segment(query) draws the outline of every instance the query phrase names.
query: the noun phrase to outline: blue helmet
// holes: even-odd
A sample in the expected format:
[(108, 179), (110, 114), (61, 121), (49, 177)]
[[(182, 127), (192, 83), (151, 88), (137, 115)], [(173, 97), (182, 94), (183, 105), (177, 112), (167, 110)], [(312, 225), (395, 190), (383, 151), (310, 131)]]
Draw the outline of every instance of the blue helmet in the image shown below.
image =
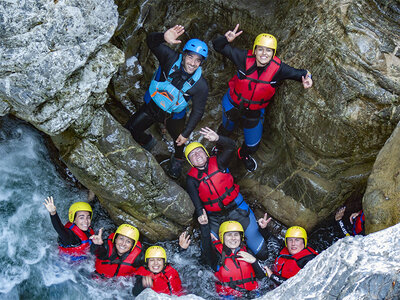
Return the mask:
[(190, 51), (200, 55), (205, 59), (207, 58), (208, 52), (208, 48), (205, 42), (202, 41), (198, 39), (190, 39), (185, 45), (183, 49), (183, 52), (188, 51)]

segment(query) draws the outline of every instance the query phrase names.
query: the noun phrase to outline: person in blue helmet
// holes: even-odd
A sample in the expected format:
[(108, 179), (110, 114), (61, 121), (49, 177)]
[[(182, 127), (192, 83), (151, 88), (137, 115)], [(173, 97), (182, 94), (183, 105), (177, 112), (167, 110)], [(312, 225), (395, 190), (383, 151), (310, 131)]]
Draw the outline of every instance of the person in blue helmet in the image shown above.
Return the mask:
[[(201, 66), (208, 56), (208, 48), (205, 42), (198, 39), (190, 39), (183, 48), (183, 53), (176, 52), (163, 43), (166, 42), (171, 45), (182, 43), (178, 39), (185, 31), (182, 25), (176, 25), (163, 33), (150, 33), (147, 38), (147, 44), (158, 60), (160, 65), (155, 73), (145, 96), (145, 103), (129, 120), (125, 126), (129, 130), (136, 141), (149, 151), (155, 146), (156, 140), (151, 134), (145, 133), (146, 129), (156, 122), (165, 123), (167, 129), (174, 141), (175, 152), (171, 159), (168, 172), (169, 176), (176, 179), (180, 176), (183, 163), (183, 152), (184, 146), (189, 136), (203, 116), (208, 94), (208, 84), (203, 76)], [(187, 106), (190, 99), (192, 103), (192, 108), (187, 123), (186, 118)]]
[(229, 82), (229, 88), (222, 100), (222, 122), (217, 133), (227, 136), (240, 124), (243, 129), (244, 135), (244, 141), (242, 145), (238, 150), (238, 157), (243, 163), (246, 169), (250, 172), (257, 170), (257, 162), (251, 155), (257, 151), (262, 137), (263, 126), (265, 109), (271, 101), (276, 89), (284, 80), (289, 79), (301, 82), (305, 89), (312, 87), (313, 82), (311, 78), (311, 73), (305, 69), (296, 69), (284, 63), (276, 56), (277, 40), (273, 35), (265, 33), (259, 34), (256, 38), (253, 45), (253, 49), (245, 50), (234, 47), (230, 44), (243, 32), (238, 30), (240, 25), (238, 23), (235, 28), (226, 32), (224, 36), (220, 36), (213, 40), (213, 46), (216, 51), (231, 60), (236, 66), (238, 70), (237, 74)]

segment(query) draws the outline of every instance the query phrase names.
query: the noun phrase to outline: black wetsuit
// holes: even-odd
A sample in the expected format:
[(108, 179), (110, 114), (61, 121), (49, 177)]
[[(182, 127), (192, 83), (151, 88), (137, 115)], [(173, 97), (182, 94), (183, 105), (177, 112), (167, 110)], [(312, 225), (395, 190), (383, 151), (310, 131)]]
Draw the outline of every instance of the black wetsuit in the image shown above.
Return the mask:
[[(202, 118), (205, 108), (208, 92), (208, 84), (202, 75), (199, 80), (186, 92), (191, 97), (185, 97), (186, 101), (192, 100), (192, 107), (190, 115), (185, 127), (186, 114), (185, 111), (177, 114), (175, 113), (170, 114), (162, 110), (155, 102), (150, 99), (131, 117), (126, 126), (130, 131), (135, 140), (143, 146), (150, 142), (152, 137), (144, 132), (148, 128), (153, 124), (157, 122), (165, 123), (167, 129), (174, 141), (177, 139), (180, 134), (187, 139), (190, 134), (195, 128), (197, 124)], [(147, 42), (148, 46), (158, 60), (163, 74), (169, 74), (170, 70), (179, 57), (179, 53), (166, 46), (163, 33), (150, 33), (147, 38)], [(183, 85), (191, 76), (185, 72), (182, 67), (170, 75), (173, 77), (172, 84), (180, 90)], [(180, 159), (183, 158), (183, 153), (184, 145), (178, 146), (174, 142), (175, 150), (175, 157)], [(162, 75), (159, 81), (165, 81), (165, 77)]]
[[(52, 224), (54, 228), (58, 234), (58, 241), (59, 245), (66, 246), (72, 246), (79, 245), (81, 244), (81, 240), (72, 230), (65, 228), (60, 219), (57, 213), (54, 215), (50, 215)], [(89, 231), (83, 231), (89, 239), (91, 235)]]

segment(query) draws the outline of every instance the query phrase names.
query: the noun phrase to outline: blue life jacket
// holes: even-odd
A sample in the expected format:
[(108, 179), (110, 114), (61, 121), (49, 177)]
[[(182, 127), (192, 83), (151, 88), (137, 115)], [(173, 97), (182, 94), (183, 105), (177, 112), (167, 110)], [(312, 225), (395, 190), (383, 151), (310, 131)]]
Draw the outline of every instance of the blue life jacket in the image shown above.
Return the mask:
[(178, 59), (171, 68), (167, 77), (164, 72), (164, 77), (166, 77), (166, 81), (161, 82), (157, 80), (159, 80), (161, 74), (161, 70), (160, 66), (156, 72), (155, 72), (150, 85), (148, 92), (152, 100), (163, 110), (168, 113), (178, 113), (182, 112), (186, 108), (188, 104), (184, 96), (188, 96), (186, 93), (189, 89), (193, 87), (196, 82), (201, 78), (202, 71), (200, 66), (189, 79), (183, 84), (182, 89), (176, 88), (172, 83), (173, 78), (171, 76), (174, 72), (180, 68), (182, 60), (182, 55), (179, 55)]

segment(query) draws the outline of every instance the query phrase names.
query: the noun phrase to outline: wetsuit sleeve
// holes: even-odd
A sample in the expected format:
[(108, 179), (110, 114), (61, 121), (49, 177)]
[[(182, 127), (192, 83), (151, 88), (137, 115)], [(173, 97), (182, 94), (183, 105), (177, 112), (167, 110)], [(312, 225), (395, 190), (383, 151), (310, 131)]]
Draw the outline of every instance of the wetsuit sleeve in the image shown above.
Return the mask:
[(350, 236), (350, 234), (347, 230), (345, 225), (344, 224), (342, 219), (338, 221), (337, 220), (337, 224), (344, 236)]
[(107, 249), (104, 245), (97, 245), (92, 243), (90, 247), (90, 250), (92, 254), (93, 254), (98, 258), (103, 260), (108, 258), (107, 255)]
[(270, 277), (270, 278), (275, 284), (279, 285), (286, 281), (287, 279), (279, 275), (273, 274)]
[(217, 143), (218, 149), (222, 148), (223, 149), (222, 153), (218, 154), (217, 157), (217, 163), (219, 168), (223, 170), (227, 168), (229, 164), (236, 149), (236, 145), (235, 141), (230, 138), (223, 136), (220, 135)]
[(206, 264), (210, 266), (214, 271), (217, 271), (217, 265), (218, 261), (217, 252), (215, 248), (212, 243), (210, 235), (210, 228), (209, 224), (205, 224), (207, 225), (200, 225), (201, 237), (201, 247), (202, 257), (205, 263)]
[(190, 197), (195, 207), (195, 211), (198, 218), (201, 214), (202, 216), (203, 205), (201, 199), (200, 199), (198, 190), (199, 186), (199, 181), (194, 178), (193, 177), (188, 175), (186, 178), (186, 190)]
[(81, 241), (77, 235), (70, 230), (64, 227), (57, 213), (54, 215), (50, 215), (52, 224), (54, 228), (58, 234), (59, 238), (59, 242), (63, 245), (67, 246), (70, 245), (75, 245), (80, 243)]
[(228, 41), (225, 36), (220, 36), (218, 37), (212, 41), (214, 50), (223, 55), (229, 59), (236, 65), (239, 70), (241, 70), (245, 71), (246, 62), (247, 50), (244, 50), (233, 47)]
[(142, 250), (138, 256), (136, 258), (132, 264), (132, 266), (137, 268), (144, 265), (144, 260), (145, 252), (142, 248)]
[(265, 272), (260, 264), (260, 263), (257, 259), (256, 262), (253, 263), (252, 266), (254, 270), (255, 274), (258, 280), (259, 278), (260, 280), (267, 276)]
[(170, 69), (170, 68), (173, 64), (178, 58), (179, 54), (163, 43), (165, 42), (164, 37), (164, 33), (150, 33), (147, 37), (147, 45), (158, 60), (161, 66), (165, 71)]
[(208, 85), (204, 77), (201, 77), (195, 84), (192, 88), (187, 91), (188, 94), (192, 96), (192, 108), (185, 128), (182, 133), (181, 133), (183, 137), (188, 138), (191, 133), (195, 128), (202, 117), (204, 113), (207, 99), (208, 95)]
[(142, 280), (143, 276), (137, 275), (135, 277), (135, 284), (133, 288), (132, 287), (132, 292), (133, 296), (137, 296), (145, 289), (143, 285)]
[(303, 69), (297, 69), (290, 66), (284, 63), (281, 63), (281, 66), (278, 71), (274, 76), (271, 81), (277, 81), (277, 85), (278, 84), (282, 81), (288, 79), (295, 80), (301, 82), (302, 82), (302, 76), (306, 77), (307, 73), (307, 70)]
[(266, 228), (262, 228), (258, 226), (258, 229), (260, 233), (266, 242), (271, 238), (271, 235), (268, 229), (267, 230), (267, 226)]

